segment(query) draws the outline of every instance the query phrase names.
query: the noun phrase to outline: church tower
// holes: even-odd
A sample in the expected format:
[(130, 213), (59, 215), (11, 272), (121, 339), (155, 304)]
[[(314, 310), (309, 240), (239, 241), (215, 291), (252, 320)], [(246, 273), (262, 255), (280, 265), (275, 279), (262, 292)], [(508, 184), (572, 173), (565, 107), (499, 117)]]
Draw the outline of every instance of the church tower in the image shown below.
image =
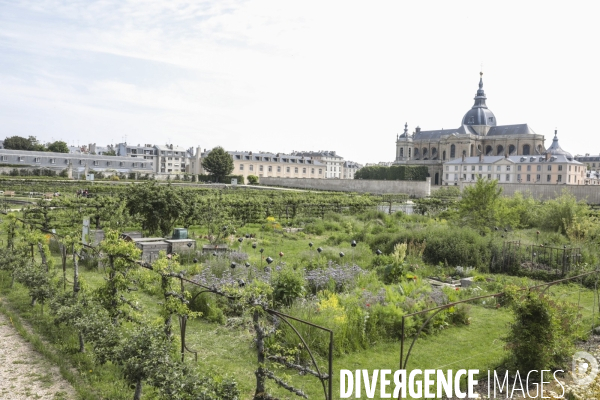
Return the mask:
[(405, 123), (404, 132), (399, 136), (397, 136), (396, 147), (396, 157), (395, 161), (407, 161), (412, 159), (413, 153), (412, 155), (413, 147), (413, 140), (412, 136), (408, 134), (407, 123)]
[(496, 119), (491, 110), (489, 110), (486, 104), (486, 97), (483, 88), (483, 83), (482, 78), (483, 72), (480, 72), (480, 77), (479, 88), (474, 99), (474, 106), (463, 116), (462, 125), (471, 128), (466, 131), (474, 131), (477, 135), (486, 136), (491, 128), (496, 126)]

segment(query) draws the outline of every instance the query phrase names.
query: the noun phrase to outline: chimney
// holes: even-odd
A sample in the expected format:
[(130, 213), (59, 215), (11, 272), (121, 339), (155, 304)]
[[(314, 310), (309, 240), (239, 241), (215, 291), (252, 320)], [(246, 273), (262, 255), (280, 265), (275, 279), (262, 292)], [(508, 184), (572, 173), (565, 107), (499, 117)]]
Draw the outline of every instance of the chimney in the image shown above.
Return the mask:
[(483, 163), (484, 157), (483, 153), (480, 153), (479, 156), (479, 160), (480, 164), (482, 161)]
[(462, 160), (464, 163), (466, 156), (464, 152), (463, 151), (462, 156)]

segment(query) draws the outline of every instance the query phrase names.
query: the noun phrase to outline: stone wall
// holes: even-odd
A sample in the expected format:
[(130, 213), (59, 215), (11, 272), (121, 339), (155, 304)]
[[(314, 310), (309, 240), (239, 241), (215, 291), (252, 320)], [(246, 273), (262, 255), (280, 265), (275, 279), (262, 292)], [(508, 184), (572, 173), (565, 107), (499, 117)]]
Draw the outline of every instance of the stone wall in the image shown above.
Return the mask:
[(305, 189), (309, 189), (329, 191), (342, 191), (381, 194), (407, 194), (413, 197), (425, 197), (430, 195), (431, 187), (431, 177), (424, 181), (385, 181), (367, 180), (325, 179), (282, 178), (266, 177), (260, 177), (260, 184), (266, 186), (276, 186)]

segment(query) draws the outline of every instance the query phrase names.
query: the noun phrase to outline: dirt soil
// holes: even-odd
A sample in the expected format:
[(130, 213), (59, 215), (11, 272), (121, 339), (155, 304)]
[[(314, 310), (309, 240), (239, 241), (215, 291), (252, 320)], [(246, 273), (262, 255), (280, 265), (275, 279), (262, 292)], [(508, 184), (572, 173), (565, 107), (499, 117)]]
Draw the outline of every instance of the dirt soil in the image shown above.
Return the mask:
[(60, 400), (76, 399), (76, 393), (72, 386), (61, 375), (58, 368), (47, 361), (44, 356), (35, 351), (30, 343), (26, 342), (19, 334), (8, 317), (0, 312), (0, 399), (15, 400), (45, 399)]

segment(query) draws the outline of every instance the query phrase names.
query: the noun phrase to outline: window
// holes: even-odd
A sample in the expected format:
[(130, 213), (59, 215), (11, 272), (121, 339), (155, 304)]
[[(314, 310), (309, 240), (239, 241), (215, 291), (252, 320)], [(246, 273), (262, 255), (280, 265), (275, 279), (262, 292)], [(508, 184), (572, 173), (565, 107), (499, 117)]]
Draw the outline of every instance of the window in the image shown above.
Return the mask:
[(541, 171), (541, 165), (537, 165), (536, 168), (537, 171)]
[(286, 172), (289, 173), (290, 171), (290, 167), (286, 167)]
[(487, 171), (491, 171), (492, 170), (492, 166), (490, 165), (487, 166)]
[(253, 171), (253, 165), (250, 165), (249, 167), (249, 171)]
[(478, 170), (481, 171), (482, 171), (483, 166), (479, 165), (479, 166)]
[(93, 165), (96, 166), (100, 165), (99, 164), (99, 163), (96, 159), (94, 162), (93, 160)]
[(410, 159), (411, 155), (411, 148), (409, 148), (408, 151), (408, 156)]
[(320, 174), (322, 174), (322, 169), (319, 169), (318, 172)]
[(403, 157), (404, 155), (404, 149), (402, 148), (400, 148), (400, 157)]
[(473, 180), (474, 182), (475, 178), (475, 174), (471, 174), (471, 180)]
[(263, 172), (263, 165), (260, 165), (259, 167), (259, 171), (262, 172)]
[(302, 172), (305, 174), (306, 172), (306, 168), (303, 168)]
[(449, 174), (446, 174), (446, 178), (445, 178), (447, 182), (449, 179)]
[(491, 180), (491, 174), (488, 174), (487, 177), (488, 180)]
[(133, 162), (135, 163), (132, 163), (132, 167), (137, 167), (137, 163)]
[(40, 159), (41, 158), (38, 157), (34, 158), (34, 162), (37, 163), (41, 162), (40, 161)]
[(482, 174), (478, 174), (478, 177), (481, 178), (482, 178)]
[(529, 155), (530, 153), (530, 145), (526, 144), (524, 145), (523, 146), (523, 153), (521, 154), (525, 155)]
[(558, 165), (558, 171), (562, 171), (563, 170), (563, 166), (562, 165)]
[(552, 171), (552, 165), (548, 165), (547, 168), (548, 171)]
[(475, 166), (471, 166), (471, 171), (475, 171)]
[(457, 171), (458, 171), (458, 166), (454, 166), (454, 170)]
[(467, 166), (463, 166), (463, 170), (466, 171), (467, 170)]
[(445, 170), (446, 169), (447, 172), (449, 170), (449, 166), (446, 166)]
[(527, 171), (531, 171), (531, 165), (527, 165)]
[(551, 180), (551, 175), (547, 175), (547, 182), (550, 182)]
[(295, 167), (294, 172), (297, 173), (298, 173), (298, 167)]
[(518, 165), (517, 167), (517, 171), (521, 171), (521, 165)]
[(510, 171), (510, 165), (507, 165), (506, 167), (506, 171)]
[(500, 174), (496, 174), (496, 180), (500, 181)]
[(1, 161), (7, 161), (7, 156), (1, 156)]
[(106, 165), (109, 166), (111, 165), (111, 162), (109, 161), (107, 161)]
[(508, 174), (506, 174), (506, 182), (509, 182), (510, 180), (510, 175)]
[(521, 180), (521, 174), (517, 174), (517, 181), (520, 182)]
[(277, 172), (281, 172), (281, 166), (277, 166)]
[(497, 171), (501, 171), (501, 166), (497, 166)]
[(569, 173), (571, 170), (571, 166), (569, 164)]
[(526, 181), (529, 182), (531, 181), (531, 176), (532, 175), (528, 174), (526, 176)]
[(456, 148), (454, 144), (452, 144), (450, 148), (450, 157), (451, 159), (455, 158)]
[(562, 182), (562, 175), (558, 175), (557, 182)]
[(536, 177), (536, 182), (538, 182), (542, 179), (541, 178), (540, 174), (537, 174)]
[(268, 172), (272, 172), (272, 166), (268, 166)]
[(314, 174), (315, 171), (314, 168), (311, 168), (311, 174)]

